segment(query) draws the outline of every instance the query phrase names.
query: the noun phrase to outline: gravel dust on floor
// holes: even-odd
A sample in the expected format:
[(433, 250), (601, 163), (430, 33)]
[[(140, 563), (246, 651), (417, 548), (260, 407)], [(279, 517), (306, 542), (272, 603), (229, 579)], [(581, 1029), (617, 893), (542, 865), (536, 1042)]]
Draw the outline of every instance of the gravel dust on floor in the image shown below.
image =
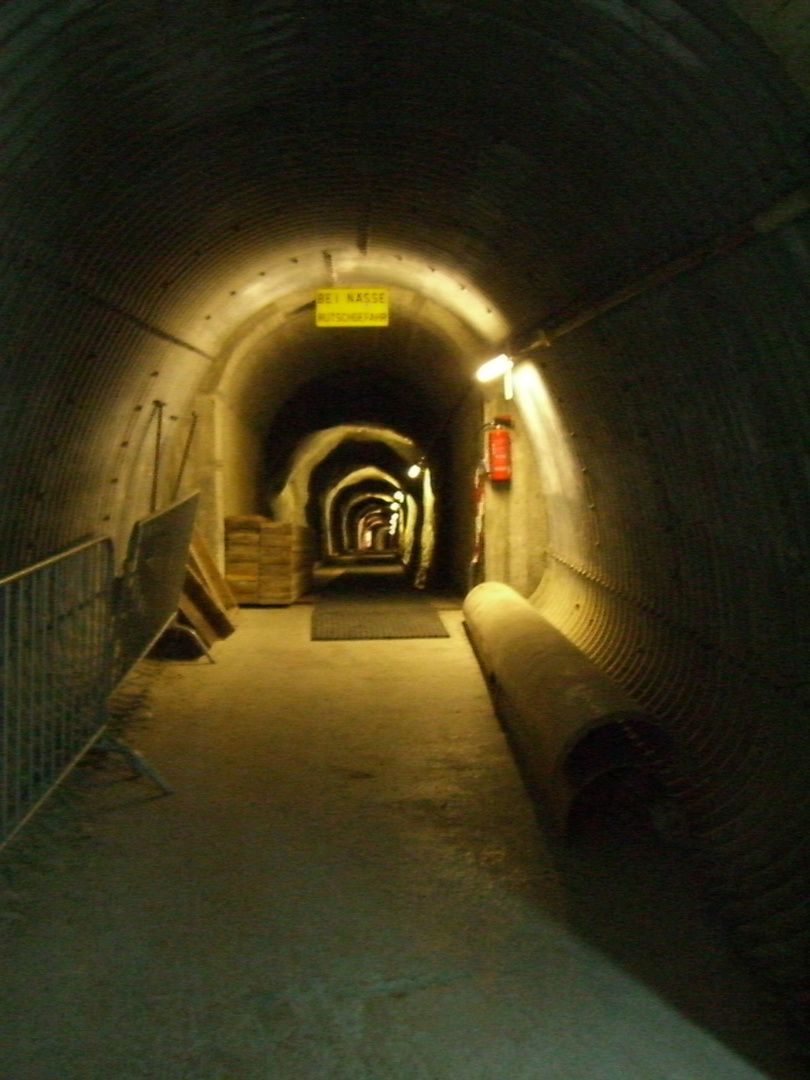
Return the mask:
[(456, 611), (442, 611), (448, 639), (310, 642), (308, 606), (243, 611), (240, 629), (213, 651), (217, 663), (149, 663), (140, 669), (144, 702), (126, 735), (175, 789), (168, 797), (113, 758), (90, 759), (0, 861), (0, 926), (2, 930), (0, 1075), (11, 1080), (741, 1080), (798, 1080), (803, 1063), (706, 924), (680, 867), (648, 845), (634, 870), (633, 842), (610, 853), (556, 855), (544, 838), (507, 749)]

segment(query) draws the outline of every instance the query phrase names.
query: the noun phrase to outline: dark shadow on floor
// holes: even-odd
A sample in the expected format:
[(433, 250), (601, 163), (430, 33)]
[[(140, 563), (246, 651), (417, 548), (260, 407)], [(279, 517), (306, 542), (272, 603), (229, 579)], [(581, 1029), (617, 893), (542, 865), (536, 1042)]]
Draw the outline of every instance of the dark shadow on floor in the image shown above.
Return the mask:
[(568, 837), (564, 839), (543, 806), (538, 806), (538, 821), (556, 861), (566, 898), (566, 924), (577, 935), (677, 1009), (683, 1015), (757, 1067), (771, 1080), (810, 1077), (810, 1050), (788, 1020), (779, 1001), (769, 997), (732, 948), (719, 921), (711, 911), (707, 892), (688, 842), (657, 821), (652, 805), (612, 797), (611, 791), (605, 791), (582, 807)]

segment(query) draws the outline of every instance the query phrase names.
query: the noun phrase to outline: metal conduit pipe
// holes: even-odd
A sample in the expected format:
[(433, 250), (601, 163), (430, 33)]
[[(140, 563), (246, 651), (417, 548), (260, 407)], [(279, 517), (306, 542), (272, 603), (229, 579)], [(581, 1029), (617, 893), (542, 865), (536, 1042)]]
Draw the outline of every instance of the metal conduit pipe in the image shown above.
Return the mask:
[(569, 334), (647, 292), (655, 290), (671, 280), (695, 270), (714, 257), (724, 255), (764, 234), (774, 231), (810, 210), (810, 191), (802, 189), (791, 193), (780, 199), (771, 207), (705, 246), (657, 267), (640, 279), (621, 288), (611, 295), (584, 307), (574, 313), (558, 312), (545, 320), (542, 326), (523, 331), (513, 337), (507, 346), (511, 353), (520, 353), (550, 347), (554, 340)]

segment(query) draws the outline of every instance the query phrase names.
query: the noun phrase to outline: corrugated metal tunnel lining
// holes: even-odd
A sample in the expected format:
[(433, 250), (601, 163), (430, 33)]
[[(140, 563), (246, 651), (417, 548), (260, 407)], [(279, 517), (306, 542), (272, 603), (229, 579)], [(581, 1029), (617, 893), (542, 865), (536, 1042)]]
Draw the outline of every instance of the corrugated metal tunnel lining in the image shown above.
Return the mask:
[[(91, 533), (110, 532), (120, 541), (150, 504), (154, 401), (165, 402), (164, 499), (170, 496), (194, 413), (201, 424), (187, 483), (203, 485), (209, 519), (254, 508), (268, 440), (304, 384), (315, 412), (333, 373), (361, 362), (385, 384), (392, 372), (414, 390), (408, 407), (381, 393), (375, 421), (436, 444), (449, 573), (463, 581), (471, 533), (471, 471), (479, 451), (470, 376), (478, 361), (508, 340), (523, 341), (645, 278), (656, 267), (714, 243), (807, 182), (808, 108), (771, 53), (727, 5), (609, 0), (392, 4), (257, 1), (242, 11), (220, 3), (114, 5), (17, 2), (3, 8), (3, 419), (4, 503), (0, 541), (4, 569), (13, 570)], [(806, 965), (807, 803), (808, 449), (807, 214), (714, 256), (530, 354), (522, 393), (528, 429), (549, 405), (568, 473), (540, 461), (538, 479), (548, 513), (547, 569), (535, 603), (671, 730), (692, 759), (695, 819), (711, 847), (721, 901), (732, 910), (744, 943), (783, 985), (800, 983)], [(317, 287), (358, 277), (393, 289), (392, 332), (363, 340), (317, 337), (306, 309)], [(527, 559), (535, 537), (512, 530), (511, 559)], [(758, 28), (775, 48), (787, 47), (786, 34), (760, 14)], [(570, 472), (574, 488), (552, 483)]]

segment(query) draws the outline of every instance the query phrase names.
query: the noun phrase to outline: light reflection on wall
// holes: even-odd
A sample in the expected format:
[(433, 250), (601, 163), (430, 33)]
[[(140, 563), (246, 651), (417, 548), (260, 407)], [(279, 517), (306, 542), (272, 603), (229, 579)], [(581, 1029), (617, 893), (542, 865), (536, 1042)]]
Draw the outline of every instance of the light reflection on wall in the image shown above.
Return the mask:
[(417, 585), (423, 587), (427, 580), (429, 569), (432, 563), (435, 549), (435, 497), (432, 482), (430, 469), (426, 467), (422, 474), (422, 496), (423, 518), (421, 537), (421, 546), (419, 556), (419, 565), (416, 578)]
[(566, 430), (546, 385), (534, 364), (523, 361), (515, 367), (513, 375), (514, 397), (535, 456), (548, 516), (549, 549), (563, 554), (570, 560), (582, 563), (586, 562), (585, 495), (580, 466), (570, 446)]

